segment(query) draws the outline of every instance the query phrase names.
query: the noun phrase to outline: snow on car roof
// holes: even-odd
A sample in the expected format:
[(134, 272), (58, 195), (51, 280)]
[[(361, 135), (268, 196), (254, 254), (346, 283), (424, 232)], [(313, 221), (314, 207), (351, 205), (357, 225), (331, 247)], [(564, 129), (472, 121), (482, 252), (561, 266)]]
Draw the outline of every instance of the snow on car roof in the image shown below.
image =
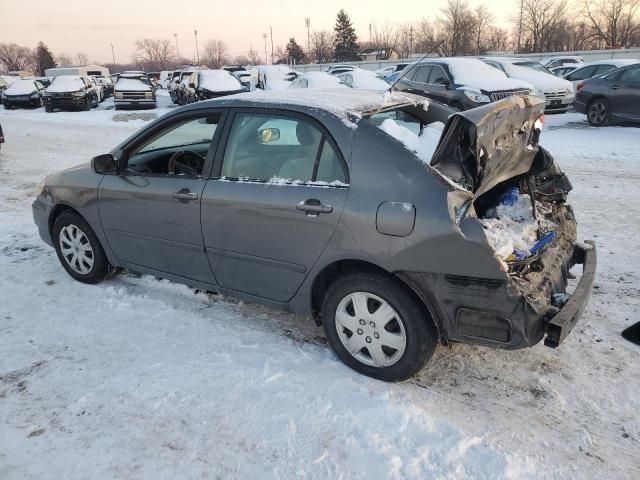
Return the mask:
[(379, 92), (368, 90), (338, 89), (286, 89), (288, 90), (256, 91), (226, 97), (220, 100), (247, 103), (263, 103), (272, 105), (277, 104), (292, 106), (300, 106), (325, 110), (343, 119), (347, 119), (352, 114), (358, 118), (382, 109), (405, 105), (428, 105), (428, 101), (421, 97), (409, 94), (397, 92)]
[(139, 76), (135, 77), (125, 77), (121, 76), (116, 83), (115, 90), (126, 91), (151, 91), (151, 87), (147, 84), (143, 83)]
[(299, 77), (307, 80), (309, 88), (345, 88), (338, 77), (332, 75), (325, 72), (318, 72), (316, 71), (312, 72), (308, 72)]
[(640, 63), (640, 59), (628, 59), (609, 59), (594, 61), (586, 63), (581, 64), (576, 68), (582, 68), (587, 67), (593, 65), (600, 65), (604, 64), (609, 65), (613, 65), (619, 67), (636, 64), (636, 63)]
[(385, 81), (381, 79), (372, 71), (361, 69), (355, 69), (340, 75), (343, 79), (350, 75), (353, 79), (353, 88), (384, 91), (389, 89), (389, 84)]
[(30, 94), (37, 89), (34, 79), (20, 79), (12, 83), (4, 92), (8, 95), (21, 95)]
[(56, 77), (51, 84), (46, 90), (48, 92), (70, 92), (77, 91), (85, 87), (85, 85), (80, 76), (76, 75), (62, 75)]
[(446, 63), (456, 83), (482, 89), (488, 91), (492, 91), (530, 88), (530, 85), (523, 81), (508, 78), (504, 73), (478, 59), (470, 58), (442, 58), (435, 61)]
[(243, 87), (238, 80), (232, 74), (225, 70), (203, 70), (199, 72), (199, 87), (213, 92), (218, 91), (230, 91), (239, 90)]

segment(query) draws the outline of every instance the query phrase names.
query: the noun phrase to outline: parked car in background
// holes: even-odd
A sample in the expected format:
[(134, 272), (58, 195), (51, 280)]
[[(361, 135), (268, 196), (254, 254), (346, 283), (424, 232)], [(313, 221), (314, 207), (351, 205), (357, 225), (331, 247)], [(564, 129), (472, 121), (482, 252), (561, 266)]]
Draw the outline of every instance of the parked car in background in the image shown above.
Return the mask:
[(254, 68), (257, 77), (256, 82), (256, 87), (265, 90), (282, 90), (288, 88), (291, 82), (295, 80), (299, 75), (299, 74), (286, 65), (260, 65)]
[(42, 76), (40, 77), (34, 77), (35, 80), (39, 82), (40, 82), (41, 85), (46, 88), (47, 87), (50, 85), (53, 79), (52, 77)]
[(378, 77), (384, 78), (391, 74), (395, 72), (400, 71), (406, 67), (409, 63), (398, 63), (397, 65), (393, 65), (389, 66), (379, 69), (374, 72)]
[(578, 65), (564, 65), (566, 66), (554, 67), (550, 69), (549, 69), (555, 76), (562, 77), (574, 71), (578, 68)]
[(102, 86), (103, 90), (104, 97), (107, 98), (111, 97), (113, 94), (114, 85), (110, 77), (104, 76), (94, 76), (93, 78)]
[(291, 82), (288, 88), (294, 89), (303, 88), (309, 88), (313, 89), (322, 88), (347, 88), (342, 82), (340, 78), (325, 72), (311, 71), (303, 74)]
[(106, 94), (104, 88), (104, 86), (100, 83), (93, 77), (88, 77), (91, 82), (98, 96), (98, 99), (99, 103), (103, 102), (106, 98)]
[(579, 56), (555, 56), (557, 57), (544, 58), (539, 62), (548, 69), (561, 66), (568, 65), (580, 65), (584, 62), (583, 57)]
[(15, 81), (7, 88), (2, 92), (1, 97), (2, 103), (7, 110), (15, 107), (40, 107), (44, 105), (43, 96), (45, 88), (40, 82), (32, 78), (33, 79), (19, 79)]
[[(255, 92), (194, 104), (161, 117), (106, 154), (95, 157), (91, 163), (48, 176), (33, 202), (33, 219), (44, 242), (54, 247), (61, 266), (77, 281), (94, 284), (114, 275), (119, 267), (164, 277), (200, 288), (312, 316), (324, 329), (329, 345), (346, 365), (365, 375), (388, 381), (404, 380), (416, 374), (430, 358), (439, 343), (463, 342), (505, 349), (529, 348), (544, 339), (546, 346), (557, 347), (574, 328), (589, 299), (596, 270), (596, 246), (576, 242), (576, 220), (572, 209), (565, 203), (571, 186), (551, 155), (538, 144), (544, 104), (539, 98), (515, 96), (454, 115), (430, 108), (421, 97), (406, 94), (309, 89), (301, 102), (300, 91)], [(493, 214), (497, 205), (503, 208), (499, 216), (520, 215), (527, 226), (517, 239), (533, 250), (516, 259), (512, 239), (508, 250), (497, 247), (495, 236), (510, 224)], [(570, 294), (566, 290), (572, 266), (583, 263), (583, 273)], [(423, 131), (438, 122), (446, 122), (441, 138), (425, 139)], [(502, 201), (506, 193), (518, 203), (509, 210)], [(541, 206), (535, 215), (530, 208), (534, 201)]]
[(574, 89), (572, 84), (566, 80), (559, 78), (555, 76), (538, 62), (516, 58), (494, 57), (483, 57), (483, 61), (501, 71), (511, 78), (525, 81), (533, 86), (535, 95), (545, 100), (546, 104), (545, 113), (563, 113), (569, 110), (573, 104), (574, 98)]
[(610, 123), (631, 123), (640, 124), (640, 62), (614, 70), (606, 74), (588, 79), (578, 84), (575, 102), (576, 111), (586, 114), (589, 123), (594, 126), (601, 126)]
[(470, 58), (439, 58), (435, 60), (427, 60), (413, 64), (405, 68), (405, 73), (395, 85), (395, 90), (422, 95), (447, 105), (457, 110), (462, 111), (514, 95), (521, 96), (533, 94), (535, 88), (527, 82), (510, 78), (503, 72), (489, 65), (478, 59)]
[(2, 129), (1, 124), (0, 126), (0, 149), (3, 143), (5, 143), (5, 138)]
[(338, 77), (348, 88), (361, 89), (382, 91), (389, 90), (390, 86), (386, 81), (377, 76), (375, 72), (358, 68), (338, 75)]
[(606, 60), (596, 61), (581, 65), (578, 68), (564, 76), (565, 80), (572, 82), (575, 88), (580, 83), (585, 80), (596, 76), (603, 75), (617, 68), (638, 63), (640, 61), (636, 59), (610, 59)]
[(172, 101), (176, 104), (180, 105), (184, 105), (187, 103), (186, 98), (186, 90), (188, 86), (191, 75), (198, 70), (194, 69), (189, 69), (187, 70), (183, 70), (179, 72), (179, 75), (173, 77), (173, 82), (170, 88), (170, 94)]
[(18, 77), (7, 75), (0, 75), (0, 94), (10, 85), (18, 79)]
[(326, 72), (333, 75), (337, 75), (353, 70), (358, 67), (356, 67), (351, 65), (333, 65), (326, 68), (325, 71)]
[(237, 78), (240, 83), (249, 90), (251, 90), (251, 74), (244, 66), (240, 65), (228, 65), (223, 67), (223, 70), (225, 70), (232, 74), (236, 78)]
[(169, 86), (173, 73), (173, 71), (161, 71), (158, 83), (160, 88), (167, 89), (169, 88)]
[(68, 110), (89, 110), (98, 106), (99, 102), (97, 93), (93, 85), (88, 77), (75, 75), (63, 75), (55, 77), (50, 86), (46, 88), (44, 95), (45, 108), (47, 112), (52, 112), (57, 109)]
[(240, 83), (236, 77), (226, 70), (200, 70), (192, 74), (189, 80), (189, 84), (186, 90), (186, 103), (190, 103), (250, 91)]
[(147, 75), (143, 73), (124, 73), (119, 76), (114, 88), (114, 102), (116, 110), (125, 107), (133, 107), (156, 108), (156, 96), (155, 89)]

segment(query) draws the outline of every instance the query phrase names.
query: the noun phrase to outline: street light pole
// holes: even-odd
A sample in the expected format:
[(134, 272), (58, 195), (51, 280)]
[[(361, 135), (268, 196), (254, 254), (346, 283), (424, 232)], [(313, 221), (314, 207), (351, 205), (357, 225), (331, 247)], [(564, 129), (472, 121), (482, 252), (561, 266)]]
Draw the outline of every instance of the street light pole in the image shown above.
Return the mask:
[(197, 29), (194, 29), (194, 33), (196, 49), (197, 64), (199, 65), (200, 64), (199, 53), (197, 36), (198, 32)]
[(306, 18), (305, 19), (305, 25), (308, 31), (307, 52), (309, 59), (311, 58), (310, 43), (310, 18), (308, 17)]
[(180, 58), (178, 44), (178, 34), (176, 33), (174, 33), (175, 42), (176, 50), (176, 55), (178, 59)]
[(264, 45), (265, 63), (266, 64), (268, 63), (267, 54), (267, 45), (266, 40), (268, 35), (267, 33), (263, 33)]
[(111, 46), (112, 54), (112, 59), (114, 66), (115, 64), (115, 60), (114, 47), (112, 43), (109, 45)]
[(274, 62), (274, 56), (273, 37), (273, 30), (271, 26), (270, 27), (269, 26), (270, 30), (271, 50), (271, 64), (275, 63)]

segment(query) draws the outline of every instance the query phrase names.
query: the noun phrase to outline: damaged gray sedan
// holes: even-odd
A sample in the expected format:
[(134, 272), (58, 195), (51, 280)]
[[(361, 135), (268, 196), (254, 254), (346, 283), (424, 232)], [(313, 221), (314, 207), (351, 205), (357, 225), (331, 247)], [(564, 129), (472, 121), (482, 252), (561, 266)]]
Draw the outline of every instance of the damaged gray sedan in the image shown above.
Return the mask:
[[(547, 151), (538, 145), (545, 103), (532, 97), (513, 97), (461, 113), (409, 94), (310, 90), (242, 94), (187, 106), (156, 120), (110, 152), (92, 159), (92, 163), (48, 176), (33, 205), (33, 215), (43, 240), (54, 247), (62, 265), (75, 280), (95, 284), (112, 276), (120, 268), (159, 276), (200, 288), (312, 316), (323, 326), (329, 343), (341, 361), (360, 373), (388, 381), (408, 379), (424, 366), (439, 343), (464, 342), (506, 349), (529, 347), (541, 342), (556, 348), (571, 331), (586, 306), (594, 279), (597, 255), (593, 242), (576, 242), (576, 220), (566, 198), (572, 186)], [(572, 295), (566, 290), (575, 264), (584, 265)]]

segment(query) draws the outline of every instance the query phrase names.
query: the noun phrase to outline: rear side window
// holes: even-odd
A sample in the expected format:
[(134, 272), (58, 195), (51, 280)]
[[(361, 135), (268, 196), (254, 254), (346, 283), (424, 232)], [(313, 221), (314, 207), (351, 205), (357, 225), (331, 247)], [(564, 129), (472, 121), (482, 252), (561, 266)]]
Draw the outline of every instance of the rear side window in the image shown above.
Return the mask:
[(565, 78), (572, 81), (577, 80), (582, 80), (590, 78), (594, 75), (595, 70), (597, 66), (588, 66), (590, 67), (585, 67), (577, 70), (572, 73)]
[(640, 68), (631, 68), (622, 72), (620, 76), (619, 81), (632, 83), (636, 84), (640, 84)]
[(601, 75), (602, 75), (614, 69), (616, 67), (613, 65), (598, 65), (594, 73), (594, 76)]
[(428, 83), (433, 84), (444, 84), (448, 83), (447, 75), (442, 67), (438, 66), (433, 66), (431, 70)]
[(335, 182), (346, 183), (346, 173), (337, 154), (321, 130), (311, 123), (302, 119), (278, 115), (240, 113), (235, 116), (225, 151), (220, 175), (228, 179), (283, 183), (305, 183), (317, 181), (329, 183)]

